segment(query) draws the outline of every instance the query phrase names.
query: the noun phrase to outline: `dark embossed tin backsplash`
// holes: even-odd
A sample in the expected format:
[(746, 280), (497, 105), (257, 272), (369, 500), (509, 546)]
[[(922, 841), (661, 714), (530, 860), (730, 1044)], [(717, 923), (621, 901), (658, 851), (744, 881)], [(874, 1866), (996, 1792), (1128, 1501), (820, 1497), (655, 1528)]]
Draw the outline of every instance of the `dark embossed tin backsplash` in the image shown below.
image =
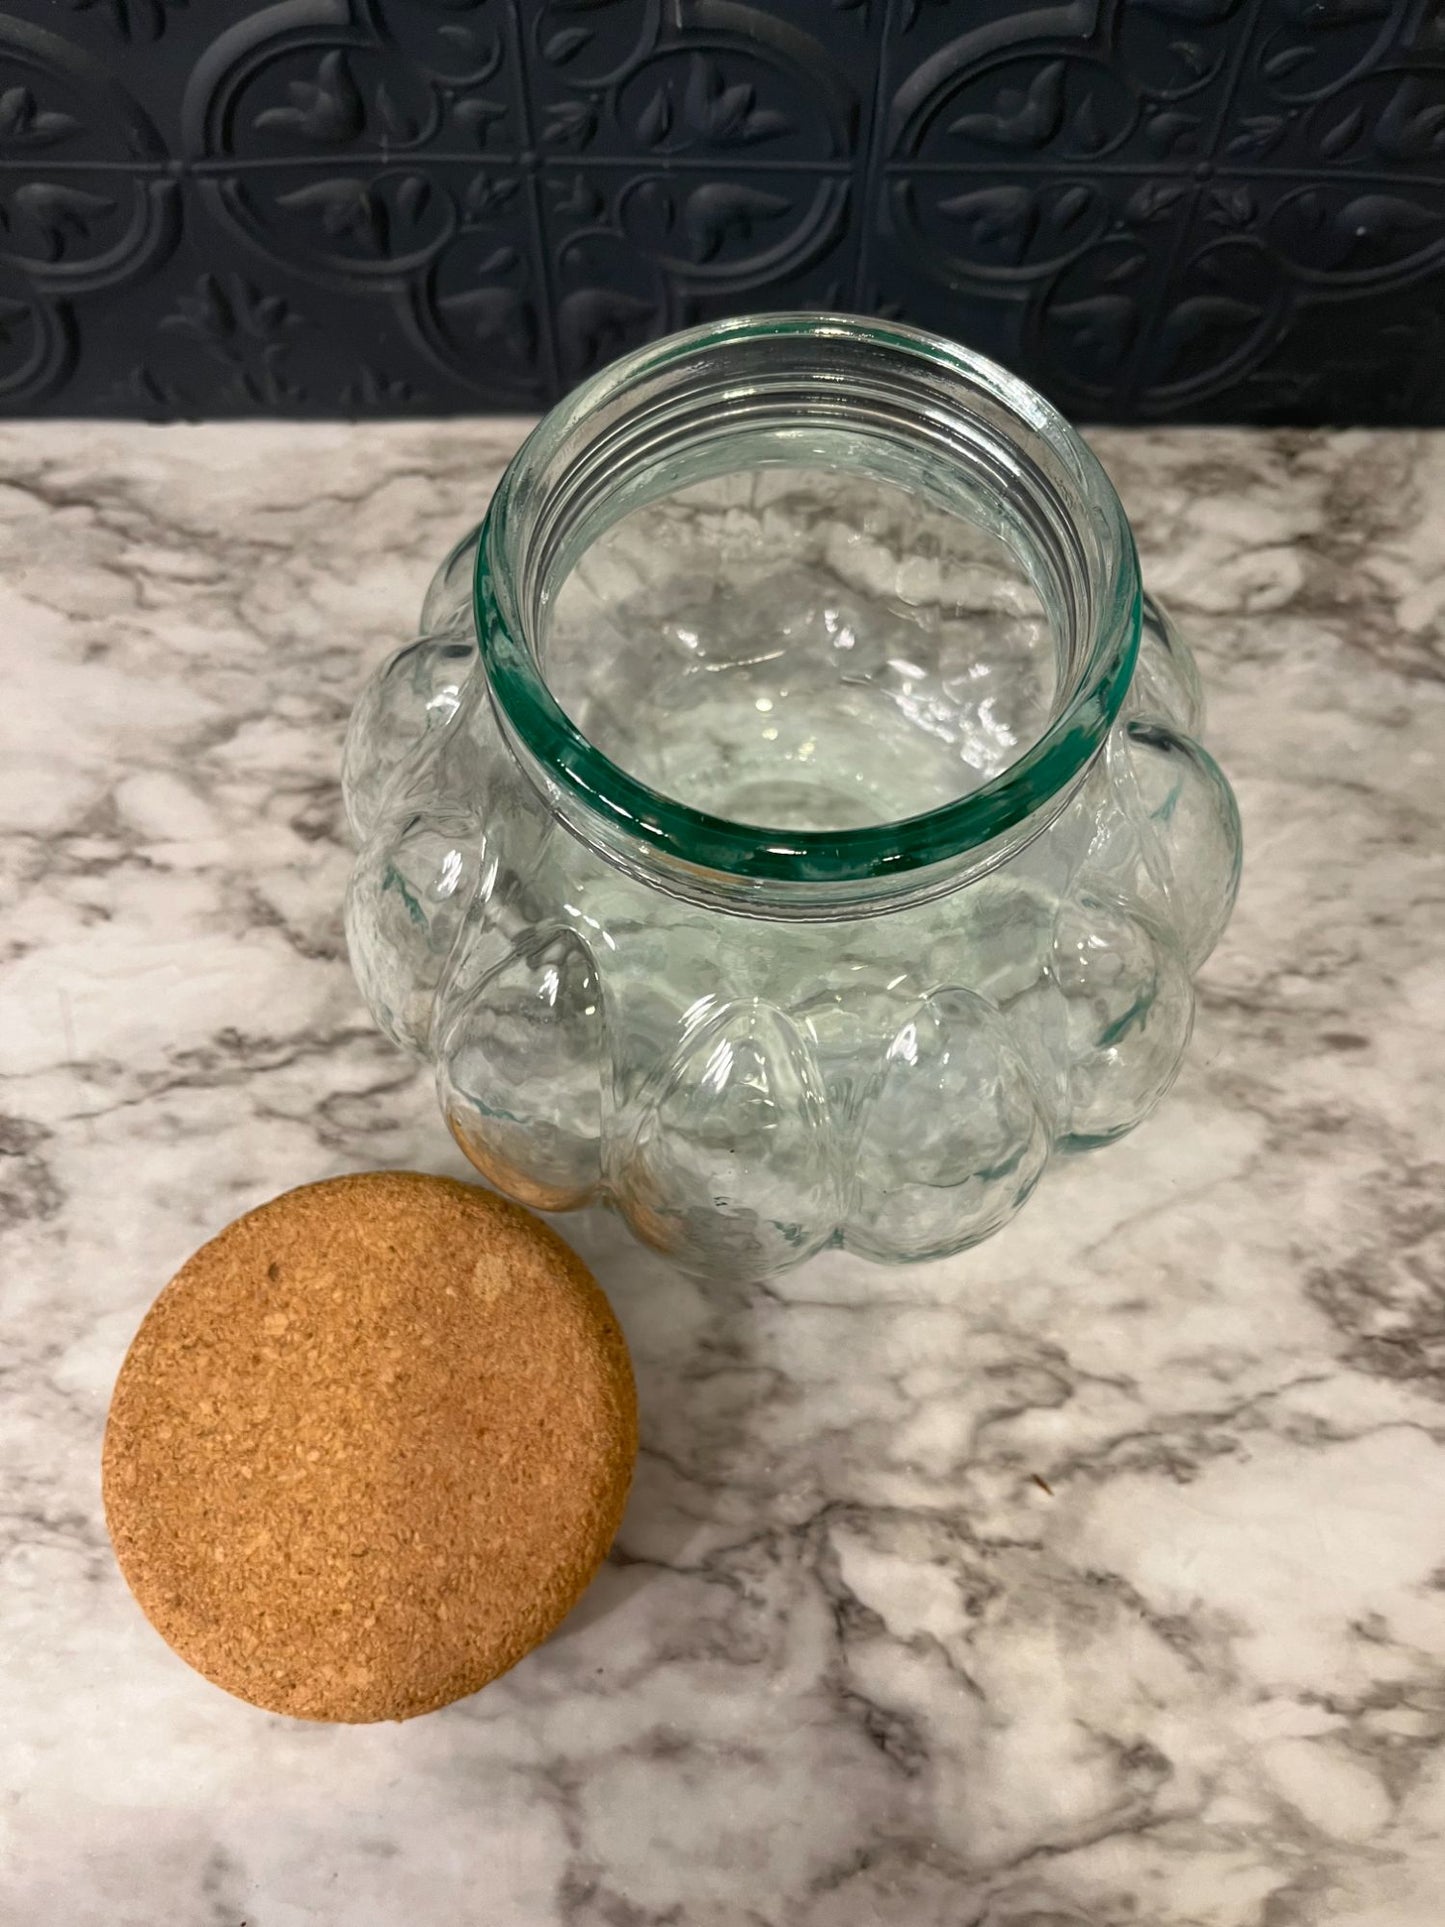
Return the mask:
[(811, 306), (899, 315), (967, 341), (1021, 371), (1079, 419), (1440, 420), (1445, 417), (1445, 0), (1138, 0), (1019, 9), (997, 0), (336, 0), (35, 0), (0, 18), (0, 391), (6, 411), (172, 416), (533, 410), (644, 336), (736, 311)]

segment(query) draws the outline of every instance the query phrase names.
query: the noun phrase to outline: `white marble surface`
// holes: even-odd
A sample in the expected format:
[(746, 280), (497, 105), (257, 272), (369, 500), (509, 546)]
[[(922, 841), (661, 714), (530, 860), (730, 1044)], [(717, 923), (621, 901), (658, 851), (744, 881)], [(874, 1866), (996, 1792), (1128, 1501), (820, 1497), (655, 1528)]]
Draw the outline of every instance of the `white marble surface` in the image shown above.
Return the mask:
[(1060, 1171), (1012, 1229), (962, 1261), (886, 1275), (832, 1256), (748, 1299), (704, 1295), (600, 1221), (569, 1223), (623, 1313), (639, 1364), (645, 1450), (615, 1558), (558, 1638), (479, 1698), (405, 1727), (325, 1730), (257, 1714), (194, 1677), (151, 1633), (117, 1577), (100, 1520), (97, 1452), (112, 1375), (147, 1302), (191, 1248), (238, 1211), (294, 1183), (372, 1164), (456, 1170), (427, 1082), (373, 1033), (346, 971), (337, 918), (346, 868), (336, 776), (342, 720), (365, 669), (407, 630), (432, 563), (479, 511), (516, 427), (0, 428), (0, 813), (5, 865), (0, 947), (0, 1921), (38, 1927), (1088, 1927), (1437, 1927), (1445, 1910), (1445, 1078), (1445, 785), (1445, 437), (1171, 432), (1096, 438), (1134, 513), (1151, 583), (1187, 626), (1212, 690), (1213, 742), (1239, 788), (1249, 852), (1237, 921), (1210, 966), (1190, 1066), (1158, 1117), (1131, 1141)]

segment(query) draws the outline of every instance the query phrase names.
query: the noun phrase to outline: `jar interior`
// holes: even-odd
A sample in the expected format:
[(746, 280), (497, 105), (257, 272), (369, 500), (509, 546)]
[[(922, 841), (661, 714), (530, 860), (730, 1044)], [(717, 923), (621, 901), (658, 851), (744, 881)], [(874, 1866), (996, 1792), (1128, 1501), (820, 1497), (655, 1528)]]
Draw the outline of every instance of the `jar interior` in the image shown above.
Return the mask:
[(709, 325), (633, 351), (558, 405), (521, 448), (495, 494), (476, 554), (475, 626), (491, 698), (521, 764), (573, 831), (627, 869), (660, 877), (672, 891), (803, 918), (868, 900), (938, 893), (1036, 833), (1065, 803), (1106, 736), (1132, 672), (1140, 619), (1136, 557), (1120, 504), (1091, 454), (1047, 403), (1001, 369), (960, 347), (890, 322), (803, 314), (758, 316)]
[(1002, 772), (1038, 740), (1053, 716), (1064, 666), (1058, 625), (1049, 618), (1047, 575), (1008, 539), (1007, 517), (976, 492), (945, 487), (896, 444), (812, 426), (718, 435), (712, 464), (733, 464), (696, 481), (696, 460), (679, 475), (653, 473), (646, 496), (594, 531), (550, 595), (537, 653), (551, 693), (585, 737), (623, 770), (665, 796), (730, 820), (802, 831), (845, 830), (916, 816), (967, 795)]

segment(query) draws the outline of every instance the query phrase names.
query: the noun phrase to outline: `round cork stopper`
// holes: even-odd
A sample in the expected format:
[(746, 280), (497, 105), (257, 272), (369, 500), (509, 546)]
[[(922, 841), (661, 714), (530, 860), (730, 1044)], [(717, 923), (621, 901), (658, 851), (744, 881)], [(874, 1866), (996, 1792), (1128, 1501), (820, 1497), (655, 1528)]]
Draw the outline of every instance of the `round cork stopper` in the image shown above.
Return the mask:
[(102, 1454), (106, 1519), (123, 1574), (148, 1618), (177, 1653), (213, 1682), (256, 1705), (300, 1718), (359, 1722), (413, 1717), (471, 1693), (509, 1668), (551, 1633), (590, 1582), (619, 1526), (636, 1452), (636, 1399), (626, 1344), (605, 1297), (579, 1258), (530, 1213), (467, 1184), (403, 1172), (349, 1176), (297, 1189), (239, 1218), (190, 1259), (152, 1305), (120, 1370)]

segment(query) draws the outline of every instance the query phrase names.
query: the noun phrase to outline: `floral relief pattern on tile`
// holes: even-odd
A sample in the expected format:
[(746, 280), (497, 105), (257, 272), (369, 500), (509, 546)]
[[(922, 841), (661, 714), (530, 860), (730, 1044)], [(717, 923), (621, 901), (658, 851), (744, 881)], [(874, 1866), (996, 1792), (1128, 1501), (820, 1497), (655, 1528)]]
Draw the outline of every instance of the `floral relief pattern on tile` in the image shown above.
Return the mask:
[[(0, 407), (12, 412), (382, 414), (537, 408), (629, 345), (670, 329), (747, 310), (810, 307), (876, 312), (945, 331), (1000, 359), (1088, 419), (1441, 420), (1445, 244), (1445, 13), (1373, 0), (1147, 0), (1064, 9), (909, 0), (347, 0), (212, 0), (20, 0), (0, 25)], [(201, 285), (239, 277), (316, 329), (312, 353), (297, 329), (279, 377), (175, 355), (163, 322)]]

